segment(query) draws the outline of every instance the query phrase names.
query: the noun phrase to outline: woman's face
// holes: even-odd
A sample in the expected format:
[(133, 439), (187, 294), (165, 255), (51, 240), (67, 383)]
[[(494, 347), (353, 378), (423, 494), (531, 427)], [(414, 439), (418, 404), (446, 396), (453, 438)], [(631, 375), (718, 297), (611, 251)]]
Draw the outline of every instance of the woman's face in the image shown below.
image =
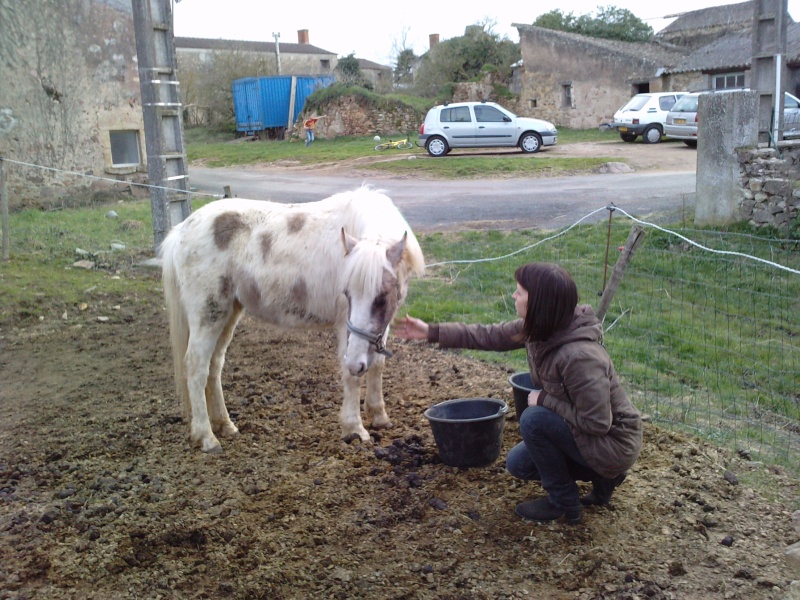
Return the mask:
[(528, 299), (528, 293), (518, 282), (516, 285), (516, 289), (512, 296), (514, 298), (516, 311), (519, 317), (524, 319), (527, 313)]

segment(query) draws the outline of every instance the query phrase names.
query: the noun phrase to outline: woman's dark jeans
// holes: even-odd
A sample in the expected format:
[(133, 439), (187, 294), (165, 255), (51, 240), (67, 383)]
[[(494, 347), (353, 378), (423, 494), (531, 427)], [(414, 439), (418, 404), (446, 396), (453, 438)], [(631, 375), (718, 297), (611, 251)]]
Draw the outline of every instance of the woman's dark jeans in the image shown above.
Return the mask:
[(512, 476), (525, 480), (540, 480), (543, 488), (548, 492), (551, 503), (564, 510), (580, 506), (579, 490), (575, 480), (590, 481), (601, 479), (599, 475), (589, 467), (580, 452), (569, 427), (563, 418), (551, 410), (541, 406), (529, 406), (523, 413), (520, 419), (520, 430), (523, 440), (509, 451), (506, 461), (506, 468)]

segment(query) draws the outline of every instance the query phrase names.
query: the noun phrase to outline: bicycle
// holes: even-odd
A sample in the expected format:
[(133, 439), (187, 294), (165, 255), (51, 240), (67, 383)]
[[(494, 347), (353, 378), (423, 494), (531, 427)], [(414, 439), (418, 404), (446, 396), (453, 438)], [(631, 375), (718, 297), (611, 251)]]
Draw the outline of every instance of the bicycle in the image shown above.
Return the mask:
[(398, 141), (394, 141), (390, 140), (387, 142), (383, 142), (375, 146), (375, 150), (380, 151), (392, 148), (401, 149), (411, 149), (415, 146), (406, 138)]

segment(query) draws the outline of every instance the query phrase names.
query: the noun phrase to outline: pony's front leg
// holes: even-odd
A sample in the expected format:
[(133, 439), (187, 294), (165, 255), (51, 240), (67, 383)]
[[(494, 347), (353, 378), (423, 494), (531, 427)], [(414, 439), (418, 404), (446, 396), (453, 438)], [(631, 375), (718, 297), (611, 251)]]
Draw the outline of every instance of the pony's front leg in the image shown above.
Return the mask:
[(366, 380), (365, 415), (366, 420), (371, 420), (372, 426), (377, 429), (390, 428), (392, 424), (385, 409), (382, 387), (382, 376), (385, 365), (385, 357), (381, 355), (377, 356), (369, 370), (367, 371)]
[(343, 400), (340, 412), (340, 422), (342, 429), (342, 437), (347, 438), (353, 434), (358, 435), (361, 440), (366, 442), (371, 439), (369, 433), (364, 427), (361, 419), (360, 400), (360, 392), (361, 382), (360, 377), (354, 376), (350, 374), (348, 369), (344, 367), (342, 374), (343, 387), (344, 393)]

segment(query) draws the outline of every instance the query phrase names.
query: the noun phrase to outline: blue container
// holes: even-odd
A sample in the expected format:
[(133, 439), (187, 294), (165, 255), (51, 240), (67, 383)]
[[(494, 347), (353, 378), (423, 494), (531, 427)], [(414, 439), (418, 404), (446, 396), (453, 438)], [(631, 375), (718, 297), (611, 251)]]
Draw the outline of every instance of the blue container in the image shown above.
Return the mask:
[(502, 434), (508, 407), (503, 400), (485, 398), (452, 399), (435, 405), (425, 411), (424, 416), (429, 420), (441, 460), (447, 465), (464, 468), (486, 466), (494, 462), (499, 456), (502, 445)]
[(236, 126), (238, 132), (251, 132), (274, 128), (291, 128), (304, 108), (307, 97), (317, 90), (331, 85), (334, 81), (334, 76), (276, 76), (274, 77), (253, 77), (234, 80), (232, 86)]

